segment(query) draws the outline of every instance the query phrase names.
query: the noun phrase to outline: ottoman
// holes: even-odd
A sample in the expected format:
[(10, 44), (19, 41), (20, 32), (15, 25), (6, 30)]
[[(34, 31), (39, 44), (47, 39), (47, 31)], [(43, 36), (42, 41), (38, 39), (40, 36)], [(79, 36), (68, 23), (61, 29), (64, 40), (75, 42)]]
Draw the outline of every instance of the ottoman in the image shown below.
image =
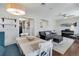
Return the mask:
[(53, 37), (53, 41), (57, 43), (61, 43), (59, 42), (63, 41), (63, 37), (59, 35), (57, 35)]

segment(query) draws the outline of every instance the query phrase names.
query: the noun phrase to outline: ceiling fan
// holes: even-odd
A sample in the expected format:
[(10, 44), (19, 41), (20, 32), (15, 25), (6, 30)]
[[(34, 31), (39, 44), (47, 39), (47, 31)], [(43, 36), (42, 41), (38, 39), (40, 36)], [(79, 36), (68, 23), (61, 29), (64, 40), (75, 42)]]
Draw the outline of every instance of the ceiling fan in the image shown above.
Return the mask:
[(61, 17), (67, 18), (70, 17), (74, 17), (74, 15), (66, 14), (65, 13), (63, 14), (59, 13), (58, 16)]

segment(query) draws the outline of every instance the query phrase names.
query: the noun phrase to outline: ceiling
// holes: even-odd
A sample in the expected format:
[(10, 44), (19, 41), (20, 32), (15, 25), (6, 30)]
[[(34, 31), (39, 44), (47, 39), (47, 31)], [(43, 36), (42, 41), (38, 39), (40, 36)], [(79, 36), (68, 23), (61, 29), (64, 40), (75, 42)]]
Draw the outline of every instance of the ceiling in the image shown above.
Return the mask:
[[(64, 18), (62, 16), (63, 14), (70, 15), (79, 16), (79, 4), (77, 3), (47, 3), (43, 5), (40, 3), (20, 3), (25, 9), (26, 15), (22, 16), (25, 17), (35, 17), (46, 18), (55, 19), (59, 19)], [(0, 16), (1, 14), (6, 15), (4, 14), (8, 15), (12, 15), (7, 12), (6, 11), (5, 5), (7, 4), (2, 4), (1, 2), (0, 7), (0, 13), (1, 11)]]

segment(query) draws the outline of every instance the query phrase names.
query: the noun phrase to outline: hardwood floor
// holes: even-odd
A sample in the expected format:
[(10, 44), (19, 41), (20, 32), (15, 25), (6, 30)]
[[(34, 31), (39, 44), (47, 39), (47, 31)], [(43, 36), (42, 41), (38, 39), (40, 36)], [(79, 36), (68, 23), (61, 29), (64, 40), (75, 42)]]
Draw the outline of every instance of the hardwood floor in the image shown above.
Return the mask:
[(64, 55), (61, 54), (53, 50), (53, 56), (79, 56), (79, 40), (75, 40), (75, 41), (72, 45), (67, 51)]

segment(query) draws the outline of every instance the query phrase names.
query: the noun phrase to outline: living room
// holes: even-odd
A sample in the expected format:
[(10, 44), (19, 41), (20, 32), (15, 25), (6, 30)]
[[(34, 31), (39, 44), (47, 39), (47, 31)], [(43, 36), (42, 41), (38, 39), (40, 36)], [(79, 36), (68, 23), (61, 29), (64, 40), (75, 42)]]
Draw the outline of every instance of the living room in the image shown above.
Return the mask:
[[(61, 56), (59, 55), (64, 56), (62, 55), (68, 56), (66, 55), (70, 56), (74, 56), (72, 55), (76, 56), (79, 55), (78, 48), (79, 50), (79, 45), (78, 41), (79, 37), (79, 19), (78, 21), (79, 15), (79, 11), (77, 10), (79, 10), (78, 6), (79, 4), (77, 3), (72, 3), (74, 4), (68, 3), (4, 3), (0, 4), (0, 12), (1, 10), (0, 15), (1, 19), (0, 20), (0, 51), (1, 51), (0, 54), (2, 56), (39, 56), (37, 55), (42, 56)], [(33, 38), (33, 42), (32, 40)], [(40, 46), (40, 50), (39, 48)], [(28, 55), (27, 53), (28, 51)], [(12, 8), (14, 9), (11, 9)]]

